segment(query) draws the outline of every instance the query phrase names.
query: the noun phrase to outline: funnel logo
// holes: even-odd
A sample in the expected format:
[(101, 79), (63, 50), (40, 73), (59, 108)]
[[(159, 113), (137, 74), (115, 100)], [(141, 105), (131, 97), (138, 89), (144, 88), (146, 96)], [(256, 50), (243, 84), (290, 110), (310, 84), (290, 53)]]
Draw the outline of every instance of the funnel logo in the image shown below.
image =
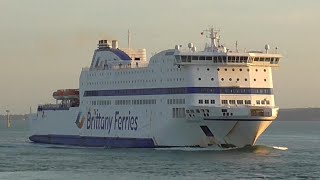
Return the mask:
[[(82, 112), (79, 112), (77, 116), (77, 118), (75, 122), (75, 123), (80, 130), (82, 127), (83, 127), (85, 119), (85, 116), (81, 116), (83, 117), (80, 116), (82, 115)], [(80, 117), (82, 118), (80, 120)]]

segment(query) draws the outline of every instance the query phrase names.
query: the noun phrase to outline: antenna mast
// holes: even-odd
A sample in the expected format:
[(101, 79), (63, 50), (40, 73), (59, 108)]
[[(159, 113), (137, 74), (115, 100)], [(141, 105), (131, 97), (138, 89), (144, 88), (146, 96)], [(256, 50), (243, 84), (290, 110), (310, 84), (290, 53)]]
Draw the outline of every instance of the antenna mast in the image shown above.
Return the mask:
[(128, 28), (128, 48), (130, 51), (130, 43), (131, 39), (130, 30)]
[(212, 27), (208, 28), (210, 29), (204, 30), (205, 31), (208, 33), (206, 37), (211, 39), (211, 50), (212, 52), (217, 51), (218, 51), (218, 50), (220, 46), (220, 41), (219, 43), (220, 39), (219, 30), (216, 30)]

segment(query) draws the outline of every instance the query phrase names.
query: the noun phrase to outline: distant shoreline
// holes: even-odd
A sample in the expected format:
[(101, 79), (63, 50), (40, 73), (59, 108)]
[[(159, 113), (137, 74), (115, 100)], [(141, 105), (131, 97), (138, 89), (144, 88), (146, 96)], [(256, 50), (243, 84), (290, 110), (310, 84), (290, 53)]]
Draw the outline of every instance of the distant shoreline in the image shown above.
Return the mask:
[[(309, 121), (320, 121), (320, 108), (289, 108), (285, 109), (280, 109), (279, 115), (277, 119), (279, 121), (302, 121), (307, 119)], [(12, 114), (14, 115), (10, 115), (10, 119), (15, 120), (27, 120), (29, 115), (30, 114)], [(0, 120), (6, 120), (6, 115), (0, 115)]]

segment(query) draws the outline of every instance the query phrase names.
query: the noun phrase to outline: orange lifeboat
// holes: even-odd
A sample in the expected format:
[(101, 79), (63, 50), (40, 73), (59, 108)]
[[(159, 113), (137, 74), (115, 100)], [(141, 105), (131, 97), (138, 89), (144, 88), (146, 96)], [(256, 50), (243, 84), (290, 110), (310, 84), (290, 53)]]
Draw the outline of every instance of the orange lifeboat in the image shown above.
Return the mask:
[(53, 93), (53, 97), (57, 100), (64, 100), (79, 99), (79, 89), (60, 89), (58, 90)]

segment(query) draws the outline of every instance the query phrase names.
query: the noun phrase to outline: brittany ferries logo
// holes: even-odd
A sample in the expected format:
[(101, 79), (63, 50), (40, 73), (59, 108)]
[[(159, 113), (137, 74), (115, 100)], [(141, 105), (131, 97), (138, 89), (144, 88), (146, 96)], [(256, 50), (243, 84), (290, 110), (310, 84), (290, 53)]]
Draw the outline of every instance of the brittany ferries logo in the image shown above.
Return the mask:
[[(85, 121), (85, 117), (83, 114), (82, 118), (81, 116), (82, 114), (82, 112), (79, 112), (77, 116), (77, 118), (75, 122), (75, 123), (80, 130), (83, 126)], [(81, 117), (81, 119), (79, 118)]]

